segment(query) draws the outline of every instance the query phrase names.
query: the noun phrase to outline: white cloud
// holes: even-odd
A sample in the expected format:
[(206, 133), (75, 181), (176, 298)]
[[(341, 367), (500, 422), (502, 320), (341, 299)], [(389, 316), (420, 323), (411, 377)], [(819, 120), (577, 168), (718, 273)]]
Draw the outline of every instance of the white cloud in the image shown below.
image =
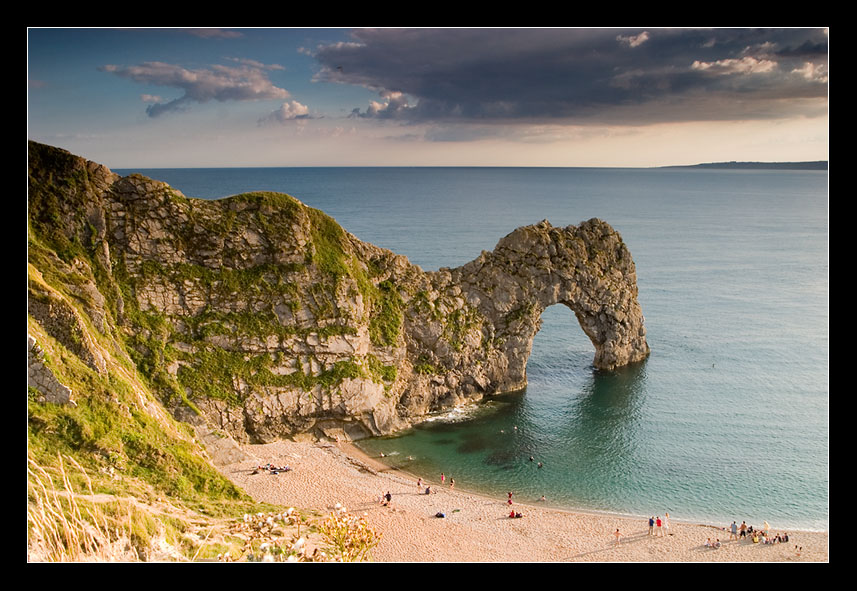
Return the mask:
[(308, 119), (312, 118), (308, 107), (294, 100), (283, 103), (279, 108), (259, 120), (259, 124), (270, 122), (277, 122), (284, 124), (291, 121)]
[(754, 74), (769, 73), (776, 69), (777, 63), (774, 61), (766, 59), (759, 59), (749, 56), (738, 59), (732, 58), (708, 62), (694, 61), (691, 67), (695, 70), (706, 71), (716, 74), (726, 75), (735, 74)]
[(407, 98), (403, 93), (394, 91), (382, 91), (380, 94), (381, 98), (386, 99), (387, 102), (371, 101), (365, 113), (360, 114), (359, 109), (354, 109), (350, 117), (376, 118), (394, 118), (412, 108), (409, 104)]
[(620, 35), (616, 37), (617, 40), (625, 44), (632, 48), (638, 47), (644, 43), (649, 40), (649, 32), (644, 31), (636, 36), (624, 36)]
[(244, 58), (230, 57), (228, 60), (232, 61), (254, 68), (270, 70), (285, 70), (284, 66), (277, 64), (265, 64), (256, 60)]
[(798, 74), (808, 80), (817, 82), (826, 83), (828, 82), (828, 74), (827, 69), (824, 65), (820, 65), (809, 62), (806, 62), (802, 67), (793, 69), (792, 73)]
[(276, 86), (271, 82), (262, 68), (248, 65), (234, 66), (213, 65), (208, 69), (187, 69), (177, 65), (160, 62), (146, 62), (140, 65), (121, 67), (114, 65), (105, 65), (99, 69), (139, 83), (183, 89), (184, 95), (167, 103), (158, 102), (147, 107), (147, 113), (153, 117), (172, 111), (182, 110), (190, 103), (204, 103), (211, 100), (222, 102), (267, 99), (285, 99), (290, 97), (289, 92)]

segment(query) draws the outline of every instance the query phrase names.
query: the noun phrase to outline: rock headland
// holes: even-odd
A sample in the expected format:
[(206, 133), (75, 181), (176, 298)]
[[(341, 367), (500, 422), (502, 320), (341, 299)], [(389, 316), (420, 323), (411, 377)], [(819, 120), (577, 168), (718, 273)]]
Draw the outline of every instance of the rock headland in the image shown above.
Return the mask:
[[(241, 443), (263, 443), (303, 433), (346, 440), (395, 432), (423, 419), (430, 413), (527, 386), (527, 360), (545, 308), (558, 304), (570, 308), (594, 346), (593, 368), (606, 371), (644, 360), (649, 354), (632, 257), (618, 233), (606, 222), (593, 218), (576, 226), (554, 227), (547, 220), (516, 229), (466, 265), (426, 272), (402, 256), (362, 241), (341, 228), (331, 217), (284, 194), (256, 192), (210, 200), (189, 198), (164, 183), (137, 175), (121, 177), (102, 166), (53, 147), (29, 142), (29, 317), (94, 371), (102, 371), (108, 356), (127, 357), (175, 417), (221, 430)], [(71, 400), (74, 395), (53, 384), (52, 390)]]

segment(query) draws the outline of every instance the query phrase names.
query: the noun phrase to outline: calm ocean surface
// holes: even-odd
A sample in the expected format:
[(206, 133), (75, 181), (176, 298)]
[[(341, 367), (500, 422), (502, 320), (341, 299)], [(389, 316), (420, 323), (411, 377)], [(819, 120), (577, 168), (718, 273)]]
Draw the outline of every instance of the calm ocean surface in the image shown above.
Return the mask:
[(618, 229), (636, 262), (640, 300), (653, 354), (643, 365), (611, 374), (597, 373), (591, 366), (594, 350), (569, 309), (557, 305), (546, 311), (528, 363), (528, 389), (436, 418), (401, 435), (360, 442), (364, 449), (429, 480), (453, 477), (458, 487), (504, 497), (510, 489), (522, 503), (544, 496), (554, 506), (646, 516), (669, 512), (673, 519), (728, 525), (734, 519), (756, 525), (767, 519), (774, 530), (829, 528), (829, 225), (827, 172), (675, 169), (403, 168), (116, 169), (119, 174), (138, 172), (168, 183), (190, 197), (217, 198), (253, 190), (282, 191), (328, 213), (356, 237), (404, 255), (427, 271), (464, 264), (519, 226), (547, 219), (557, 227), (599, 217)]

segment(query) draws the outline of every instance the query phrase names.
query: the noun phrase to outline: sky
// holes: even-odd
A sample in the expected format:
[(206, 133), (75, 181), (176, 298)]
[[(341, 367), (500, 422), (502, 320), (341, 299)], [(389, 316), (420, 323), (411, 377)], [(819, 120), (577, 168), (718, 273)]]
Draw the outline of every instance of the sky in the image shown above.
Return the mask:
[(28, 139), (59, 147), (112, 168), (152, 168), (282, 166), (496, 166), (647, 167), (729, 161), (827, 161), (829, 146), (828, 30), (824, 28), (235, 28), (53, 28), (28, 28)]

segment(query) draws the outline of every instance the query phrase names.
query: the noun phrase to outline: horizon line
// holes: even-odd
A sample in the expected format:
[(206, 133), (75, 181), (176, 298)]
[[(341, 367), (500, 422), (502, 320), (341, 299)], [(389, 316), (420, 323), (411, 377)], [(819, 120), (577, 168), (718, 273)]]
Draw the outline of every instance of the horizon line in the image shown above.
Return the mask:
[[(364, 165), (346, 164), (324, 165), (319, 164), (305, 165), (223, 166), (109, 166), (110, 170), (168, 170), (191, 169), (257, 169), (280, 168), (463, 168), (533, 168), (556, 169), (653, 169), (676, 168), (701, 168), (712, 167), (735, 168), (755, 166), (760, 168), (769, 167), (786, 168), (790, 166), (799, 167), (805, 167), (809, 165), (822, 165), (829, 166), (829, 160), (788, 161), (728, 161), (708, 162), (692, 164), (680, 164), (645, 166), (603, 165), (575, 166), (541, 165), (460, 165), (448, 164), (426, 165), (407, 164), (401, 165), (368, 164)], [(819, 168), (797, 168), (805, 170), (822, 170)]]

